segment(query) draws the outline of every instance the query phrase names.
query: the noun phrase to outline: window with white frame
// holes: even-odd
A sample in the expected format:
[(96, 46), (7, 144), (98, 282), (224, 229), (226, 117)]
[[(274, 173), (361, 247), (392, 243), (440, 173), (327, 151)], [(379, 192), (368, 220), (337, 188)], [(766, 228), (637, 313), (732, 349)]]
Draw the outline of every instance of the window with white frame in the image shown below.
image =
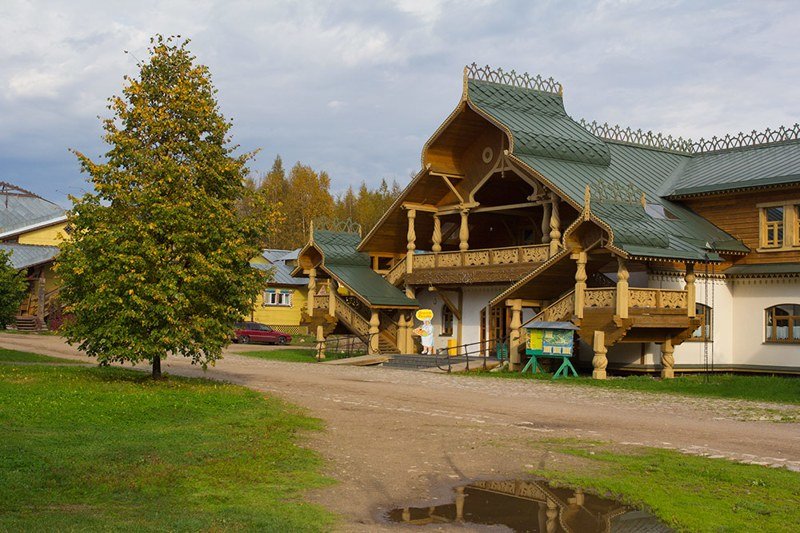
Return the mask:
[(275, 289), (265, 289), (263, 296), (263, 306), (278, 306), (291, 307), (292, 303), (292, 291)]

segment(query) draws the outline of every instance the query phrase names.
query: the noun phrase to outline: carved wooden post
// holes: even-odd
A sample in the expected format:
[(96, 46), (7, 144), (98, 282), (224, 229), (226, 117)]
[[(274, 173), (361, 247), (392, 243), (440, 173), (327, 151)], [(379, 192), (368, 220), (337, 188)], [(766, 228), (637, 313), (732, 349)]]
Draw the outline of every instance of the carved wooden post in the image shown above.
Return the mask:
[(521, 363), (519, 351), (520, 341), (520, 331), (522, 324), (521, 316), (522, 310), (522, 299), (508, 300), (507, 304), (511, 306), (512, 312), (509, 337), (509, 369), (513, 371), (520, 371)]
[(696, 276), (694, 272), (694, 263), (685, 263), (686, 272), (684, 277), (685, 283), (685, 289), (687, 292), (687, 309), (689, 317), (696, 317), (696, 288), (695, 284)]
[(559, 200), (555, 193), (551, 192), (552, 206), (550, 220), (550, 252), (551, 256), (557, 253), (560, 243), (561, 232), (560, 231)]
[(336, 297), (338, 283), (334, 279), (330, 279), (328, 285), (329, 296), (328, 307), (328, 315), (335, 317), (336, 315), (336, 304), (337, 306)]
[(587, 256), (586, 252), (581, 251), (574, 255), (573, 256), (576, 260), (577, 267), (575, 277), (574, 304), (574, 315), (578, 318), (583, 318), (585, 305), (585, 295), (587, 276), (586, 272)]
[(415, 241), (416, 237), (414, 224), (415, 224), (416, 209), (408, 209), (407, 213), (408, 219), (407, 244), (406, 271), (407, 274), (411, 274), (413, 270), (413, 257), (415, 249)]
[(45, 308), (46, 282), (44, 275), (43, 275), (38, 279), (37, 294), (38, 305), (37, 310), (37, 328), (44, 328)]
[(592, 375), (593, 379), (606, 379), (606, 370), (608, 362), (606, 357), (607, 351), (605, 344), (605, 333), (601, 330), (594, 331), (593, 346), (594, 355), (592, 361), (593, 367), (594, 369)]
[(316, 292), (316, 268), (312, 267), (309, 271), (308, 294), (307, 309), (308, 315), (313, 317), (314, 313), (314, 309)]
[(617, 257), (618, 265), (618, 277), (616, 291), (616, 314), (621, 318), (628, 318), (629, 302), (629, 285), (628, 281), (630, 276), (625, 259), (621, 257)]
[[(413, 336), (413, 331), (415, 323), (414, 320), (414, 314), (412, 311), (406, 318), (406, 322), (407, 326), (406, 331), (406, 342), (407, 354), (415, 353), (416, 349), (415, 342)], [(410, 299), (415, 299), (415, 294), (414, 289), (407, 285), (405, 287), (405, 294)]]
[(405, 313), (401, 311), (398, 317), (397, 344), (398, 349), (401, 354), (409, 353), (406, 350), (406, 332), (407, 324), (406, 320)]
[(469, 210), (467, 209), (461, 209), (461, 217), (459, 233), (459, 250), (463, 252), (469, 249), (468, 241), (469, 237), (468, 216)]
[(433, 219), (432, 250), (435, 253), (439, 253), (442, 249), (441, 243), (442, 239), (441, 221), (438, 215), (434, 214)]
[(549, 228), (551, 213), (551, 207), (550, 203), (542, 203), (543, 210), (543, 214), (541, 226), (542, 236), (542, 244), (546, 244), (550, 242), (550, 232)]
[(371, 310), (371, 317), (369, 323), (369, 354), (379, 354), (379, 328), (380, 324), (379, 315), (377, 310)]
[(325, 341), (323, 325), (319, 324), (316, 328), (317, 354), (316, 356), (318, 360), (322, 360), (326, 357), (325, 355), (326, 345)]
[(664, 379), (669, 379), (674, 378), (674, 349), (671, 338), (667, 338), (662, 345), (661, 350), (661, 361), (662, 365), (661, 376)]

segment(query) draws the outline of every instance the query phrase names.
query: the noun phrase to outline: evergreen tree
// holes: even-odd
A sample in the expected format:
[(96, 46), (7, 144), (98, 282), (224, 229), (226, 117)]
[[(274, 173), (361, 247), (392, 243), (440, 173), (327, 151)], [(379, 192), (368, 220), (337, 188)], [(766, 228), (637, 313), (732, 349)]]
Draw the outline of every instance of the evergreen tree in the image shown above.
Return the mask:
[(12, 323), (19, 312), (21, 304), (26, 294), (27, 284), (25, 280), (24, 275), (11, 265), (10, 260), (10, 254), (0, 250), (0, 329), (5, 329), (6, 326)]
[(103, 120), (104, 138), (110, 147), (101, 164), (76, 151), (83, 171), (89, 174), (95, 192), (74, 199), (69, 217), (72, 239), (63, 245), (57, 268), (63, 282), (62, 299), (76, 318), (64, 330), (68, 339), (102, 363), (151, 361), (153, 377), (161, 377), (161, 360), (168, 354), (186, 356), (204, 368), (220, 357), (222, 348), (230, 342), (233, 324), (248, 312), (264, 280), (262, 272), (249, 266), (249, 260), (259, 253), (258, 242), (269, 221), (238, 211), (248, 190), (242, 185), (247, 174), (246, 163), (253, 154), (236, 155), (229, 136), (231, 124), (220, 113), (207, 67), (196, 64), (184, 41), (158, 36), (152, 39), (148, 61), (139, 63), (139, 77), (126, 78), (121, 95), (108, 99), (112, 117)]

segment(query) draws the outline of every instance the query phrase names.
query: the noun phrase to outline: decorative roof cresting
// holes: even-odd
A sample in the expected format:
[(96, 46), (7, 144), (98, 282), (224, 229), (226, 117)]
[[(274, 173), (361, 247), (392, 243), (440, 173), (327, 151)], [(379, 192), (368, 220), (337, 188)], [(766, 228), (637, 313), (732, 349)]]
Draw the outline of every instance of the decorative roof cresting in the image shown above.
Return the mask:
[(755, 130), (747, 134), (742, 132), (736, 135), (715, 136), (708, 139), (701, 138), (697, 141), (649, 131), (637, 130), (630, 128), (623, 128), (617, 125), (613, 126), (606, 123), (600, 124), (595, 121), (591, 122), (582, 119), (578, 122), (594, 135), (603, 139), (622, 142), (660, 149), (693, 154), (713, 153), (742, 148), (746, 148), (788, 141), (800, 140), (800, 123), (790, 127), (782, 126), (774, 130), (770, 128), (760, 132)]
[(529, 89), (563, 95), (563, 88), (561, 84), (552, 78), (544, 78), (539, 75), (533, 76), (527, 73), (518, 74), (514, 69), (507, 72), (500, 68), (494, 69), (487, 65), (481, 68), (475, 63), (465, 66), (464, 74), (466, 79), (471, 79), (480, 81), (484, 81)]

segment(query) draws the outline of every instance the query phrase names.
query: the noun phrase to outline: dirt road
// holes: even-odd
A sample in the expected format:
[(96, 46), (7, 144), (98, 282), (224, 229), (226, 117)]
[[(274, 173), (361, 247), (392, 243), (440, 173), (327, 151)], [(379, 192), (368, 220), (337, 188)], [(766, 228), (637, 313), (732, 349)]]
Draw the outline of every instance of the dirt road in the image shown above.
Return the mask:
[[(479, 378), (391, 369), (273, 362), (235, 355), (252, 346), (233, 346), (216, 367), (205, 372), (178, 358), (166, 360), (165, 372), (224, 380), (276, 395), (301, 406), (326, 422), (327, 431), (309, 436), (307, 444), (328, 459), (328, 474), (340, 483), (313, 495), (314, 500), (345, 516), (344, 528), (353, 531), (375, 531), (384, 528), (376, 522), (387, 508), (447, 499), (449, 488), (467, 480), (520, 477), (531, 467), (554, 459), (531, 450), (530, 440), (559, 437), (590, 439), (662, 447), (768, 465), (781, 465), (800, 472), (800, 423), (774, 423), (769, 418), (788, 416), (800, 419), (799, 407), (765, 403), (691, 398), (554, 385), (550, 383)], [(57, 337), (0, 334), (0, 347), (66, 357), (87, 359)]]

